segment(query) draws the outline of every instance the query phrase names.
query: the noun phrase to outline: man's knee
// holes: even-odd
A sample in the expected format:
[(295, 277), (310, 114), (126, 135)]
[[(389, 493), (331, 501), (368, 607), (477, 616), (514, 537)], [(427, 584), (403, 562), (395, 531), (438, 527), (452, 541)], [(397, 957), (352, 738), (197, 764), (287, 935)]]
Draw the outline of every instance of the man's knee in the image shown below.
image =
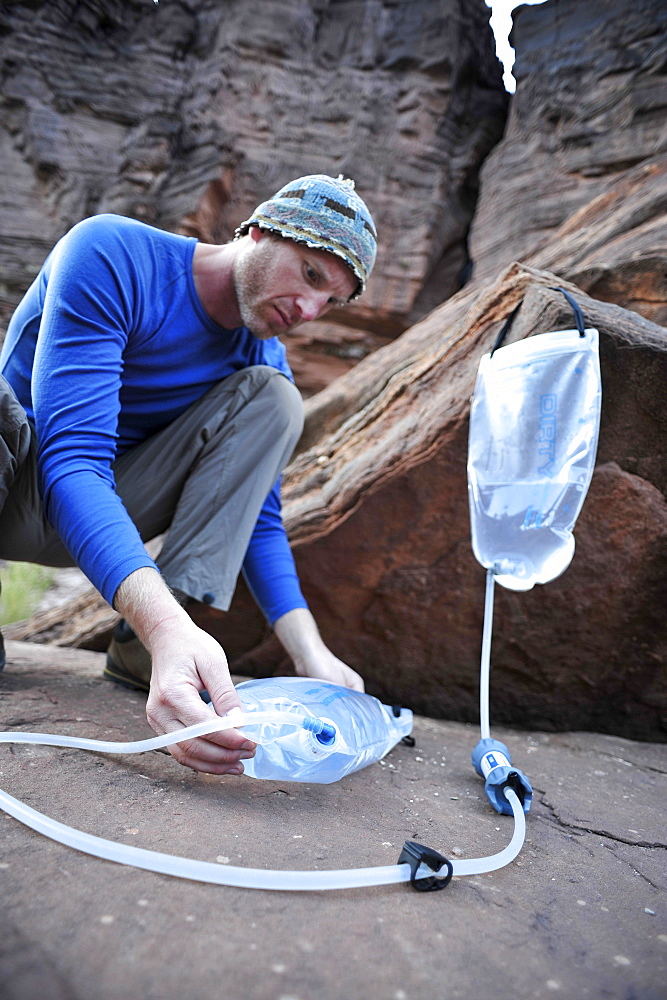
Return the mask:
[[(269, 396), (275, 413), (275, 417), (282, 431), (296, 442), (302, 433), (304, 420), (304, 411), (302, 398), (299, 391), (291, 380), (277, 370), (269, 368), (264, 391)], [(261, 369), (268, 366), (256, 366)]]

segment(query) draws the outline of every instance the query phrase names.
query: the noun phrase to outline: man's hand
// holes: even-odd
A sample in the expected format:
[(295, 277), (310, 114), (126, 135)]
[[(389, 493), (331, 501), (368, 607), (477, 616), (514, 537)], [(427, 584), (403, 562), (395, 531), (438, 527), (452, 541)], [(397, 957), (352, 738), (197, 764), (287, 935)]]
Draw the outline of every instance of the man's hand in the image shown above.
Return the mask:
[[(242, 706), (233, 686), (224, 652), (215, 639), (197, 627), (171, 594), (157, 572), (147, 568), (136, 571), (124, 580), (115, 595), (114, 604), (152, 655), (152, 674), (147, 709), (148, 722), (157, 734), (169, 733), (211, 718), (211, 710), (201, 701), (200, 692), (207, 689), (217, 714), (222, 716), (233, 708)], [(243, 774), (242, 760), (254, 756), (255, 745), (236, 730), (228, 730), (173, 745), (169, 751), (182, 764), (197, 770), (215, 774)]]
[(333, 654), (323, 642), (312, 614), (307, 609), (297, 608), (285, 614), (274, 623), (275, 633), (293, 661), (297, 674), (325, 680), (363, 692), (365, 683), (359, 674)]

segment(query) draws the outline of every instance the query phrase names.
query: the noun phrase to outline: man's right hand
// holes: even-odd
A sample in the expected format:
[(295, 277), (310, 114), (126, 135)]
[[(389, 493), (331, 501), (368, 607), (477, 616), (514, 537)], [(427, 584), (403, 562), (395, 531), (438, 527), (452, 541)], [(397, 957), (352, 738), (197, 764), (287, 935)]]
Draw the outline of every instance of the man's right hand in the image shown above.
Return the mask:
[[(231, 681), (224, 652), (216, 640), (194, 624), (185, 611), (181, 613), (188, 620), (168, 619), (155, 627), (150, 638), (150, 649), (152, 660), (152, 675), (146, 715), (150, 725), (159, 734), (173, 732), (181, 728), (209, 719), (211, 710), (201, 700), (200, 693), (204, 688), (208, 691), (217, 714), (223, 717), (230, 709), (242, 706)], [(254, 745), (237, 731), (232, 729), (171, 745), (170, 752), (182, 765), (213, 774), (243, 774), (242, 760), (254, 756)]]
[[(207, 689), (217, 714), (223, 717), (230, 709), (243, 706), (232, 684), (225, 653), (215, 639), (196, 625), (173, 597), (157, 572), (148, 568), (137, 570), (123, 581), (115, 596), (114, 605), (128, 622), (152, 656), (152, 674), (147, 709), (148, 722), (157, 734), (170, 733), (211, 718), (211, 711), (201, 699), (200, 692)], [(237, 730), (232, 729), (171, 745), (170, 752), (180, 763), (196, 770), (214, 774), (243, 774), (243, 760), (254, 756), (255, 745)]]

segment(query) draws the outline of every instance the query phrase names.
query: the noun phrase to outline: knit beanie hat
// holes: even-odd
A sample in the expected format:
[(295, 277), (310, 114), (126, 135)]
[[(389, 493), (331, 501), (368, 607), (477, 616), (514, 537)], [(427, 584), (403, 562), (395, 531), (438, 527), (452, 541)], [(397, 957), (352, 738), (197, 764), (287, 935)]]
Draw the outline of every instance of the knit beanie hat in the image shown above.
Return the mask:
[(250, 218), (241, 224), (236, 231), (234, 239), (244, 236), (252, 225), (275, 232), (311, 247), (328, 251), (343, 259), (350, 267), (360, 282), (351, 299), (357, 298), (363, 291), (375, 261), (377, 248), (377, 235), (369, 209), (355, 191), (355, 182), (340, 175), (336, 178), (320, 174), (305, 176), (289, 182), (271, 198), (259, 205)]

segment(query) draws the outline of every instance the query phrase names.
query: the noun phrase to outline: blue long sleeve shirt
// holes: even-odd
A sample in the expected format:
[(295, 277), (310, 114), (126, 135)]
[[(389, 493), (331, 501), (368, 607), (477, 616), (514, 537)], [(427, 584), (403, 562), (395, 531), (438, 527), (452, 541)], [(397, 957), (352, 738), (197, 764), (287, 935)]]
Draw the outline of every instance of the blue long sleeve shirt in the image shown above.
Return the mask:
[[(39, 481), (45, 512), (78, 565), (110, 603), (120, 582), (138, 568), (155, 565), (147, 555), (138, 532), (115, 491), (112, 463), (119, 455), (166, 426), (221, 379), (250, 365), (271, 365), (292, 379), (283, 344), (276, 338), (260, 341), (244, 326), (229, 331), (217, 325), (203, 309), (194, 285), (192, 262), (197, 240), (165, 232), (121, 216), (99, 215), (79, 223), (58, 242), (11, 319), (0, 357), (0, 367), (37, 430)], [(243, 569), (253, 593), (271, 623), (294, 607), (306, 607), (281, 517), (279, 482), (268, 495), (250, 541)]]

